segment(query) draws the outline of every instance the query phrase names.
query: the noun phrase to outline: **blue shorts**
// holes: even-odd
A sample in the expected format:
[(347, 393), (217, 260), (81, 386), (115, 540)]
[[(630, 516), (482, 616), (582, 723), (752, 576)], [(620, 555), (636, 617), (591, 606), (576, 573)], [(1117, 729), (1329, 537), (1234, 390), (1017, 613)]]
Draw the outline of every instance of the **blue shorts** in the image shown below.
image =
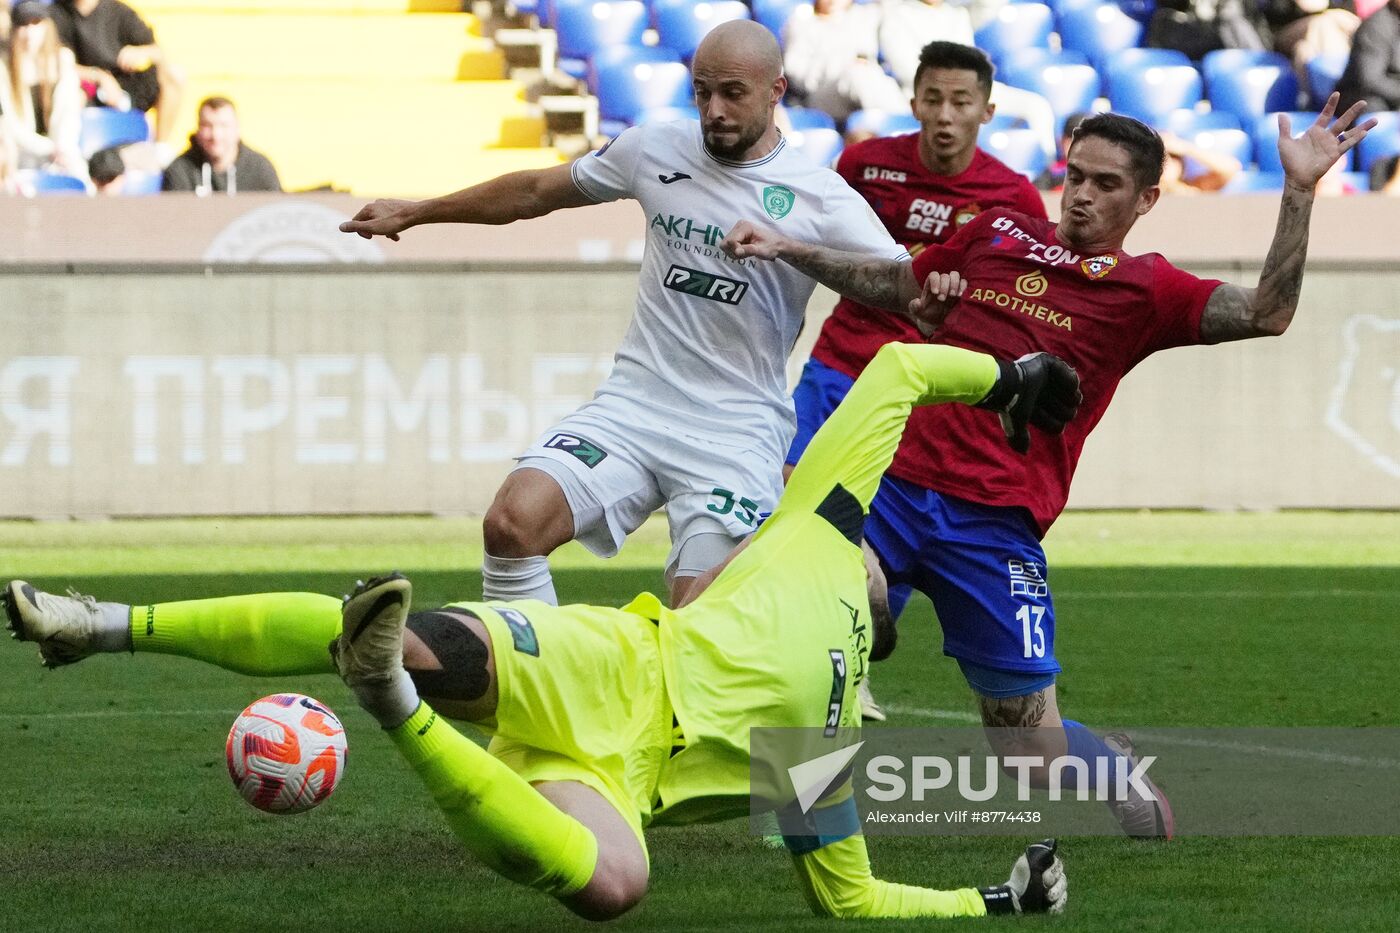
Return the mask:
[[(915, 588), (932, 600), (944, 635), (944, 653), (960, 661), (974, 689), (989, 696), (1021, 696), (1049, 686), (1060, 668), (1053, 651), (1055, 620), (1045, 556), (1028, 514), (1017, 509), (979, 504), (944, 494), (886, 475), (873, 501), (865, 527), (866, 538), (879, 556), (890, 583), (890, 608), (896, 618)], [(853, 385), (852, 378), (810, 359), (794, 392), (798, 429), (786, 461), (794, 464), (817, 430)]]

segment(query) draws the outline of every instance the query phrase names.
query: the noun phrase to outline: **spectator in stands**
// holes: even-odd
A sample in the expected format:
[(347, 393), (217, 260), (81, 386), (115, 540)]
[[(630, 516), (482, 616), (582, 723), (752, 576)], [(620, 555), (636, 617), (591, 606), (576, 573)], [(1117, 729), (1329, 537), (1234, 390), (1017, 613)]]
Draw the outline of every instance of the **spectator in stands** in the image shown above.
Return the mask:
[(1353, 47), (1347, 66), (1336, 87), (1341, 96), (1339, 106), (1344, 107), (1362, 99), (1367, 101), (1371, 112), (1386, 110), (1400, 110), (1400, 0), (1391, 1), (1361, 23), (1354, 36)]
[(151, 28), (135, 11), (120, 0), (55, 0), (53, 13), (60, 40), (76, 54), (80, 77), (91, 89), (89, 93), (93, 102), (123, 110), (156, 111), (155, 140), (171, 155), (170, 138), (173, 134), (184, 89), (184, 75), (168, 61)]
[(201, 102), (198, 113), (198, 129), (190, 138), (190, 147), (165, 169), (162, 187), (164, 191), (191, 191), (203, 195), (215, 192), (282, 191), (277, 172), (267, 157), (242, 143), (237, 113), (233, 103), (227, 98), (215, 96)]
[(89, 160), (88, 167), (89, 176), (99, 196), (118, 196), (124, 193), (126, 178), (126, 166), (119, 149), (114, 146), (97, 151)]
[(47, 5), (37, 0), (23, 0), (11, 10), (11, 31), (6, 47), (6, 72), (0, 84), (0, 110), (6, 136), (17, 151), (17, 167), (43, 169), (84, 178), (88, 175), (79, 145), (83, 97), (73, 52), (61, 45)]
[(1391, 195), (1400, 196), (1400, 155), (1379, 159), (1371, 165), (1369, 191)]
[[(956, 6), (941, 0), (884, 0), (881, 8), (880, 51), (894, 76), (899, 82), (907, 98), (913, 98), (913, 82), (922, 49), (929, 41), (940, 40), (975, 46), (971, 16), (966, 6)], [(1052, 160), (1056, 157), (1055, 117), (1049, 102), (1040, 94), (994, 81), (990, 101), (1002, 115), (1022, 118), (1038, 136), (1048, 159)]]
[[(1192, 194), (1218, 191), (1243, 170), (1242, 164), (1233, 156), (1204, 149), (1187, 140), (1164, 131), (1161, 135), (1166, 154), (1159, 186), (1164, 194)], [(1188, 173), (1187, 159), (1191, 160), (1193, 171)]]
[(1261, 50), (1266, 47), (1256, 27), (1247, 17), (1242, 0), (1159, 0), (1150, 20), (1143, 45), (1147, 47), (1173, 49), (1182, 52), (1194, 60), (1199, 60), (1208, 52), (1225, 48)]
[(1263, 5), (1264, 15), (1273, 32), (1273, 48), (1290, 59), (1301, 81), (1306, 81), (1306, 66), (1311, 59), (1324, 54), (1350, 52), (1354, 35), (1361, 21), (1354, 12), (1354, 0), (1268, 0)]
[(806, 106), (824, 110), (840, 124), (855, 110), (870, 109), (902, 113), (909, 109), (909, 100), (895, 80), (878, 64), (879, 9), (872, 3), (853, 7), (852, 0), (816, 0), (810, 13), (799, 12), (790, 17), (783, 29), (784, 49), (784, 71), (789, 81), (788, 95)]
[(1090, 112), (1080, 111), (1067, 116), (1062, 132), (1056, 160), (1034, 181), (1037, 188), (1048, 191), (1058, 191), (1063, 188), (1067, 167), (1068, 150), (1073, 140), (1073, 133), (1083, 121), (1094, 115)]

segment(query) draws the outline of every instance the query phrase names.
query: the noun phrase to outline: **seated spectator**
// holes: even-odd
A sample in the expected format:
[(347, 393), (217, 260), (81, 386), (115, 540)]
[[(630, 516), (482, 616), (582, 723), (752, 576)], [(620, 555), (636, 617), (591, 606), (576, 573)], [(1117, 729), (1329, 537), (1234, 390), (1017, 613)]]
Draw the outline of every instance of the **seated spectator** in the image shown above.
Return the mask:
[(1290, 58), (1301, 82), (1306, 82), (1306, 68), (1309, 61), (1322, 54), (1350, 52), (1354, 35), (1361, 21), (1354, 12), (1354, 0), (1269, 0), (1263, 7), (1265, 18), (1272, 29), (1274, 50)]
[(4, 80), (0, 82), (0, 112), (7, 136), (16, 150), (18, 169), (43, 169), (86, 178), (86, 164), (79, 147), (83, 98), (73, 53), (61, 45), (47, 5), (36, 0), (23, 0), (13, 8), (10, 36), (6, 47)]
[(789, 94), (805, 106), (824, 110), (840, 124), (855, 110), (870, 109), (892, 112), (908, 111), (910, 101), (898, 84), (878, 63), (879, 10), (873, 5), (852, 6), (852, 0), (816, 0), (811, 14), (797, 13), (789, 18), (783, 30), (784, 48), (784, 70), (789, 80)]
[(1335, 87), (1341, 96), (1338, 113), (1362, 98), (1367, 101), (1369, 111), (1400, 110), (1400, 0), (1391, 1), (1360, 24), (1353, 38), (1353, 48), (1345, 70)]
[(267, 157), (242, 143), (236, 109), (231, 101), (222, 97), (211, 97), (201, 102), (198, 113), (198, 129), (190, 138), (190, 147), (165, 169), (162, 187), (164, 191), (192, 191), (203, 196), (215, 191), (235, 194), (240, 191), (282, 191), (281, 184), (275, 169)]
[[(1166, 154), (1159, 186), (1164, 194), (1193, 194), (1218, 191), (1244, 169), (1240, 161), (1231, 155), (1209, 151), (1175, 135), (1164, 132), (1161, 136)], [(1188, 172), (1187, 159), (1191, 160), (1193, 171)]]
[[(887, 65), (908, 98), (912, 99), (914, 78), (923, 46), (929, 41), (940, 40), (975, 46), (971, 16), (966, 6), (955, 6), (940, 0), (884, 0), (881, 7), (880, 50)], [(994, 81), (990, 101), (1002, 115), (1021, 118), (1038, 136), (1048, 159), (1053, 160), (1056, 154), (1055, 117), (1049, 102), (1040, 94)]]
[(1370, 170), (1369, 183), (1369, 191), (1400, 196), (1400, 155), (1385, 158), (1379, 159), (1373, 163)]
[(132, 109), (144, 112), (156, 108), (155, 140), (169, 152), (170, 138), (173, 134), (184, 89), (183, 74), (168, 61), (151, 28), (135, 11), (120, 0), (54, 0), (53, 15), (61, 41), (76, 54), (80, 77), (90, 88), (90, 97), (94, 102), (124, 110)]
[(1144, 46), (1177, 50), (1198, 61), (1208, 52), (1225, 48), (1237, 48), (1259, 50), (1265, 47), (1257, 28), (1247, 19), (1241, 0), (1224, 0), (1218, 4), (1213, 0), (1159, 0), (1148, 24)]
[(126, 167), (119, 149), (114, 146), (96, 152), (88, 161), (88, 174), (99, 196), (118, 196), (124, 193), (126, 177)]

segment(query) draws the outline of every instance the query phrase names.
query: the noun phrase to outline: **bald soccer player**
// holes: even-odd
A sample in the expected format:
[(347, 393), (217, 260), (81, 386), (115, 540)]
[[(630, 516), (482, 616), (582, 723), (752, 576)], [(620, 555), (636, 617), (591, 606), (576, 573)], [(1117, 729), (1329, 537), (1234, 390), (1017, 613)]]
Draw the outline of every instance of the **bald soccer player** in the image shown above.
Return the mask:
[(667, 508), (672, 545), (665, 569), (673, 605), (683, 601), (697, 576), (719, 563), (774, 507), (781, 491), (783, 461), (796, 430), (784, 365), (798, 334), (815, 281), (788, 265), (727, 258), (718, 242), (739, 221), (851, 251), (909, 260), (862, 200), (835, 172), (816, 165), (787, 144), (774, 122), (774, 110), (787, 88), (778, 44), (765, 28), (749, 20), (721, 24), (703, 39), (692, 65), (694, 96), (702, 121), (651, 123), (627, 129), (604, 147), (567, 165), (512, 173), (446, 196), (422, 201), (378, 200), (364, 207), (342, 231), (397, 240), (404, 230), (426, 223), (505, 224), (562, 209), (633, 197), (644, 208), (647, 230), (634, 317), (609, 375), (590, 402), (548, 429), (520, 457), (485, 516), (484, 598), (557, 600), (546, 556), (572, 539), (602, 557), (614, 556), (625, 538), (659, 507)]

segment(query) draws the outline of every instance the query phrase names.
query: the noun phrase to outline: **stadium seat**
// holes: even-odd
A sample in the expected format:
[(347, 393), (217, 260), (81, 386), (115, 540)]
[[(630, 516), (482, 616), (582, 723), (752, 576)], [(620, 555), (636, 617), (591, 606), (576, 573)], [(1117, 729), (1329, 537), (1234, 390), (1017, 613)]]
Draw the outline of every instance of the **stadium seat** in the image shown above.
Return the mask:
[[(1260, 171), (1282, 171), (1282, 166), (1278, 151), (1279, 130), (1277, 113), (1269, 113), (1255, 120), (1254, 131), (1255, 156)], [(1294, 111), (1289, 113), (1292, 135), (1299, 136), (1317, 119), (1318, 113), (1305, 111)], [(1351, 167), (1353, 154), (1349, 152), (1342, 157), (1347, 169)]]
[(613, 65), (600, 71), (598, 97), (602, 134), (610, 136), (615, 135), (628, 125), (634, 124), (644, 111), (658, 107), (684, 107), (694, 105), (689, 70), (679, 62), (640, 63)]
[(620, 46), (641, 46), (643, 32), (647, 28), (649, 12), (642, 0), (596, 0), (582, 5), (566, 5), (559, 8), (555, 27), (558, 43), (559, 67), (574, 78), (585, 78), (588, 72), (588, 60), (601, 49)]
[(125, 173), (122, 191), (122, 196), (146, 196), (158, 194), (162, 191), (162, 173), (133, 170), (129, 170)]
[(985, 131), (992, 131), (1008, 129), (1023, 129), (1029, 127), (1027, 122), (1023, 117), (999, 113), (994, 113), (991, 120), (981, 128)]
[(920, 127), (918, 120), (910, 113), (890, 113), (878, 110), (859, 110), (849, 116), (846, 123), (846, 133), (851, 134), (868, 133), (875, 136), (888, 136), (905, 134), (918, 131)]
[(1168, 114), (1160, 127), (1181, 137), (1189, 137), (1199, 132), (1211, 130), (1242, 130), (1241, 123), (1234, 114), (1226, 111), (1211, 111), (1203, 112), (1192, 109), (1179, 109)]
[(1048, 161), (1037, 134), (1029, 129), (988, 130), (985, 126), (979, 134), (978, 142), (980, 147), (1003, 162), (1009, 167), (1031, 179), (1036, 179), (1047, 167)]
[(721, 23), (733, 20), (750, 18), (749, 8), (738, 0), (663, 0), (658, 0), (653, 10), (660, 45), (673, 49), (686, 63), (691, 60), (699, 43), (710, 30)]
[(1284, 180), (1282, 171), (1246, 171), (1240, 173), (1233, 178), (1221, 189), (1221, 193), (1229, 194), (1244, 193), (1275, 192), (1282, 191)]
[(638, 124), (658, 122), (674, 122), (686, 120), (700, 120), (700, 115), (698, 110), (693, 104), (688, 106), (669, 106), (650, 108), (642, 112), (638, 119)]
[(1209, 100), (1214, 110), (1224, 110), (1235, 114), (1244, 126), (1251, 126), (1265, 113), (1291, 110), (1297, 105), (1298, 83), (1289, 61), (1278, 53), (1228, 49), (1209, 52), (1201, 61)]
[(793, 132), (788, 138), (789, 142), (815, 163), (822, 166), (831, 166), (844, 148), (844, 142), (840, 133), (833, 129), (814, 128), (807, 130)]
[(1400, 112), (1381, 112), (1373, 114), (1365, 114), (1364, 118), (1374, 118), (1378, 120), (1378, 124), (1356, 148), (1356, 166), (1358, 170), (1369, 172), (1371, 167), (1377, 160), (1400, 153)]
[(1153, 64), (1141, 65), (1129, 61), (1121, 63), (1115, 62), (1108, 71), (1109, 97), (1114, 111), (1128, 115), (1154, 126), (1163, 123), (1172, 111), (1183, 108), (1190, 108), (1201, 99), (1202, 81), (1199, 73), (1189, 63), (1161, 66)]
[(1008, 84), (1039, 93), (1049, 102), (1057, 122), (1057, 131), (1063, 128), (1066, 118), (1074, 113), (1091, 110), (1100, 92), (1100, 75), (1092, 66), (1085, 64), (1053, 64), (1042, 67), (1035, 66), (1025, 69), (1008, 69), (1002, 79)]
[(1186, 139), (1203, 150), (1230, 155), (1240, 162), (1242, 167), (1249, 168), (1254, 158), (1254, 148), (1252, 138), (1241, 129), (1206, 129), (1182, 135)]
[(150, 128), (145, 114), (137, 111), (121, 111), (106, 107), (85, 107), (81, 113), (80, 148), (83, 156), (89, 158), (95, 153), (106, 148), (147, 141), (150, 137)]
[(35, 193), (44, 195), (53, 194), (87, 194), (87, 185), (82, 179), (67, 175), (40, 171), (34, 174), (31, 180)]
[(634, 45), (630, 46), (618, 45), (599, 50), (590, 57), (587, 81), (589, 91), (596, 96), (598, 92), (598, 74), (604, 69), (616, 65), (650, 63), (680, 63), (680, 58), (671, 50), (656, 46)]
[(1064, 48), (1082, 52), (1101, 70), (1114, 53), (1137, 46), (1144, 32), (1143, 24), (1129, 16), (1114, 4), (1104, 3), (1094, 6), (1071, 7), (1063, 11), (1059, 24), (1059, 30)]
[(1320, 110), (1333, 91), (1338, 80), (1344, 71), (1349, 58), (1349, 52), (1329, 52), (1317, 56), (1309, 60), (1306, 66), (1307, 88), (1310, 99), (1310, 105)]
[(785, 111), (789, 124), (793, 130), (799, 131), (811, 129), (836, 129), (836, 124), (831, 115), (819, 109), (803, 107), (786, 107)]
[(1000, 66), (1008, 52), (1024, 48), (1037, 47), (1047, 47), (1049, 37), (1054, 25), (1054, 16), (1050, 7), (1040, 3), (1009, 3), (1000, 7), (995, 16), (980, 28), (975, 35), (975, 45), (987, 53), (994, 63)]
[(1136, 67), (1140, 68), (1153, 67), (1166, 67), (1182, 65), (1192, 65), (1191, 59), (1183, 53), (1174, 49), (1154, 48), (1128, 48), (1115, 53), (1109, 59), (1106, 66), (1108, 72), (1119, 68)]
[(998, 67), (1002, 72), (1035, 69), (1055, 64), (1067, 65), (1071, 64), (1082, 65), (1090, 64), (1088, 58), (1081, 53), (1071, 50), (1064, 50), (1057, 52), (1048, 48), (1023, 48), (1007, 51)]
[(784, 27), (789, 18), (800, 11), (805, 15), (810, 14), (813, 6), (810, 0), (752, 0), (751, 9), (753, 18), (772, 32), (781, 42)]

